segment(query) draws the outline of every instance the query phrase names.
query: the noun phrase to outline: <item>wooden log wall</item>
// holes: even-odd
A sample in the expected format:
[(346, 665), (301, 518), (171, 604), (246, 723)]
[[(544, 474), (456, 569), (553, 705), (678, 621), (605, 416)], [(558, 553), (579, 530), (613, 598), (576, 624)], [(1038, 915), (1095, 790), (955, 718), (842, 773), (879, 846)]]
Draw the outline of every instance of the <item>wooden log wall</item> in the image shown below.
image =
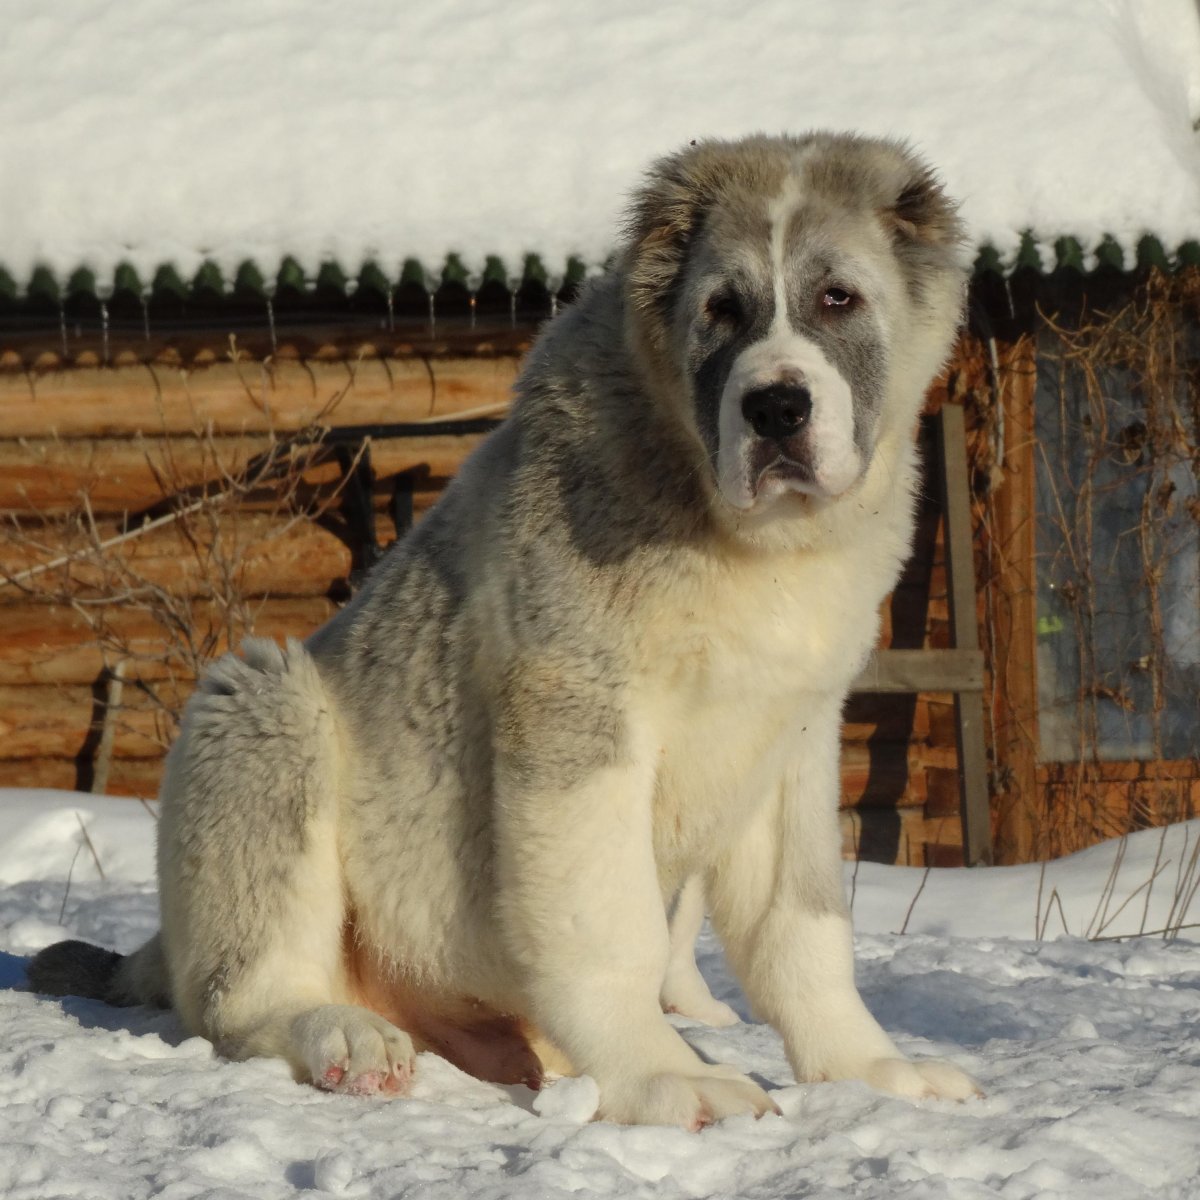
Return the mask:
[[(251, 359), (244, 355), (159, 356), (154, 362), (113, 355), (119, 366), (68, 366), (54, 360), (0, 356), (0, 509), (6, 516), (0, 553), (0, 584), (0, 785), (89, 788), (105, 709), (107, 669), (126, 661), (106, 790), (145, 798), (154, 795), (178, 711), (200, 665), (249, 632), (271, 637), (302, 636), (332, 614), (347, 595), (356, 549), (333, 494), (343, 474), (332, 458), (298, 463), (287, 506), (268, 481), (236, 495), (236, 503), (204, 511), (205, 520), (171, 520), (172, 503), (220, 490), (268, 447), (313, 424), (362, 425), (503, 414), (520, 355), (488, 351), (396, 356), (361, 347), (358, 355)], [(846, 710), (842, 821), (846, 853), (880, 861), (953, 863), (962, 859), (952, 696), (857, 696)], [(914, 648), (949, 645), (945, 571), (941, 565), (939, 514), (929, 502), (923, 510), (917, 555), (883, 613), (883, 646)], [(372, 443), (376, 538), (384, 546), (395, 536), (388, 506), (397, 474), (410, 471), (418, 520), (480, 437), (428, 436)], [(52, 569), (30, 574), (46, 563), (74, 555)]]

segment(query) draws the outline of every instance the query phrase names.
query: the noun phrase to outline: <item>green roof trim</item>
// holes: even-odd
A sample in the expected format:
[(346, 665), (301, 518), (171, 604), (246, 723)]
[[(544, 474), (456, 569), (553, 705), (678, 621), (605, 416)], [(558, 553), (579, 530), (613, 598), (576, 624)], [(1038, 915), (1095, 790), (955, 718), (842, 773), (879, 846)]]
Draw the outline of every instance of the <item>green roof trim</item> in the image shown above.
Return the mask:
[(187, 300), (189, 289), (176, 269), (167, 263), (157, 269), (151, 285), (151, 294), (156, 297), (170, 297), (182, 300)]
[(267, 287), (263, 274), (253, 261), (247, 260), (238, 267), (233, 284), (235, 294), (256, 297), (263, 300), (267, 298)]
[(302, 293), (307, 290), (305, 277), (303, 269), (297, 260), (291, 257), (285, 257), (280, 265), (275, 286), (275, 292), (291, 290)]
[(211, 261), (206, 261), (198, 268), (191, 287), (192, 295), (201, 296), (208, 292), (213, 297), (222, 297), (225, 293), (225, 287), (223, 277), (219, 267)]
[(1064, 237), (1057, 240), (1055, 244), (1056, 261), (1059, 268), (1084, 273), (1085, 267), (1083, 247), (1077, 239), (1072, 237)]
[(508, 289), (508, 274), (502, 259), (496, 256), (488, 256), (485, 261), (481, 285), (492, 284), (498, 285), (504, 288)]
[(57, 281), (47, 267), (36, 267), (33, 272), (27, 288), (27, 294), (33, 298), (49, 301), (54, 304), (59, 304), (61, 300), (61, 292)]
[(1138, 268), (1149, 269), (1170, 270), (1170, 264), (1166, 254), (1160, 242), (1152, 237), (1146, 236), (1139, 241), (1136, 252)]
[(65, 291), (68, 297), (83, 296), (94, 297), (98, 294), (95, 274), (89, 268), (81, 267), (74, 271), (67, 282)]
[(385, 299), (392, 290), (392, 283), (376, 262), (368, 262), (363, 264), (355, 284), (355, 291), (359, 294), (375, 294)]
[(1030, 233), (1024, 233), (1021, 239), (1016, 258), (1016, 269), (1030, 269), (1036, 272), (1041, 272), (1043, 265), (1042, 255), (1038, 243)]
[(1097, 265), (1113, 269), (1119, 272), (1125, 269), (1125, 258), (1123, 250), (1117, 242), (1110, 237), (1106, 237), (1096, 249)]
[[(24, 284), (0, 264), (0, 303), (18, 304), (27, 299), (56, 307), (80, 298), (103, 299), (116, 294), (154, 300), (215, 302), (231, 296), (265, 303), (282, 293), (305, 298), (320, 294), (349, 297), (358, 293), (387, 303), (399, 288), (416, 288), (430, 295), (446, 285), (463, 288), (473, 295), (485, 286), (498, 286), (514, 294), (528, 287), (555, 292), (578, 287), (592, 271), (582, 259), (573, 256), (561, 264), (549, 263), (540, 255), (528, 254), (516, 263), (491, 254), (479, 267), (453, 252), (436, 269), (414, 257), (405, 260), (396, 275), (371, 259), (352, 269), (332, 259), (321, 263), (314, 274), (308, 274), (295, 257), (285, 257), (273, 275), (251, 259), (240, 263), (230, 280), (214, 261), (204, 261), (189, 282), (170, 264), (161, 265), (148, 283), (128, 261), (117, 266), (110, 282), (83, 265), (62, 280), (45, 266), (37, 266)], [(1112, 236), (1089, 248), (1069, 234), (1048, 243), (1026, 233), (1013, 256), (986, 244), (978, 248), (973, 271), (978, 275), (1008, 275), (1018, 270), (1042, 274), (1055, 270), (1171, 270), (1200, 265), (1200, 240), (1187, 241), (1170, 253), (1156, 237), (1144, 236), (1129, 255)]]
[(469, 280), (469, 273), (458, 254), (452, 253), (447, 257), (441, 275), (441, 286), (461, 286), (468, 291), (477, 290), (470, 287)]
[(120, 263), (114, 273), (113, 294), (123, 293), (137, 297), (143, 297), (145, 289), (134, 267), (127, 263)]
[(420, 261), (414, 258), (409, 258), (404, 261), (398, 282), (400, 286), (416, 286), (426, 291), (431, 291), (430, 282), (431, 276), (427, 273), (425, 268)]

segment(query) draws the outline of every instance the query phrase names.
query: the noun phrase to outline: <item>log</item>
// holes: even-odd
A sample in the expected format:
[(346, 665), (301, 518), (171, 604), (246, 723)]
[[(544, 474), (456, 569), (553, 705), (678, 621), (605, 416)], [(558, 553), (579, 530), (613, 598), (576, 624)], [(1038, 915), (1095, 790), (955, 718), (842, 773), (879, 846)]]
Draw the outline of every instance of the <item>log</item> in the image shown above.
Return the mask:
[[(0, 442), (0, 510), (25, 513), (60, 514), (78, 511), (86, 495), (94, 513), (140, 512), (190, 489), (226, 490), (224, 477), (238, 477), (270, 444), (262, 437), (221, 436), (217, 437), (60, 439), (44, 438)], [(398, 473), (421, 468), (433, 479), (451, 478), (484, 435), (470, 434), (387, 439), (372, 442), (372, 465), (381, 482)], [(342, 477), (338, 463), (331, 458), (300, 470), (301, 481), (310, 489), (332, 486)], [(278, 487), (264, 482), (263, 491), (272, 492)]]
[[(888, 861), (900, 865), (919, 867), (961, 858), (961, 822), (958, 816), (928, 818), (918, 809), (904, 809), (894, 814), (862, 808), (842, 810), (839, 815), (842, 838), (843, 859), (854, 860), (862, 851), (881, 846), (896, 847), (890, 859), (872, 858), (867, 861)], [(894, 929), (898, 931), (902, 926), (908, 906), (908, 900), (896, 912)], [(914, 879), (913, 895), (919, 885), (919, 876)]]
[(507, 408), (520, 363), (516, 357), (435, 359), (370, 359), (329, 362), (316, 361), (218, 362), (206, 367), (175, 367), (159, 364), (36, 372), (0, 372), (0, 439), (57, 437), (80, 438), (185, 435), (207, 430), (219, 435), (297, 431), (316, 421), (346, 425), (414, 421), (486, 410), (500, 415)]
[[(29, 604), (0, 608), (0, 685), (53, 684), (92, 684), (119, 651), (128, 648), (134, 655), (128, 662), (125, 679), (133, 683), (188, 677), (188, 663), (168, 629), (143, 607), (111, 606), (99, 613), (93, 608), (76, 609), (68, 606)], [(253, 622), (247, 633), (276, 638), (305, 637), (336, 611), (337, 606), (325, 597), (265, 600), (252, 606)], [(192, 605), (193, 642), (209, 646), (213, 656), (228, 649), (223, 607), (200, 599)], [(102, 622), (107, 650), (96, 640), (96, 621)]]
[[(80, 556), (27, 580), (25, 585), (42, 596), (118, 596), (130, 583), (161, 588), (173, 596), (211, 595), (219, 585), (215, 570), (221, 562), (230, 565), (232, 585), (242, 596), (320, 596), (348, 576), (352, 562), (351, 550), (335, 533), (312, 522), (262, 514), (232, 512), (222, 518), (216, 537), (209, 529), (188, 524), (197, 541), (190, 542), (181, 523), (168, 524), (109, 548), (99, 561), (82, 539), (55, 544), (37, 530), (29, 530), (29, 540), (46, 542), (43, 551), (9, 533), (0, 536), (0, 601), (12, 604), (21, 597), (18, 589), (1, 581), (69, 552)], [(99, 524), (96, 535), (102, 540), (115, 536), (121, 527), (112, 521)], [(377, 524), (377, 537), (385, 545), (392, 536), (390, 521), (381, 516)]]
[[(65, 758), (6, 759), (0, 756), (0, 787), (49, 788), (78, 791), (84, 783), (80, 769), (74, 760)], [(139, 759), (125, 759), (113, 758), (106, 786), (106, 794), (151, 799), (156, 796), (161, 779), (163, 763), (161, 758)], [(136, 799), (131, 799), (130, 804), (136, 804)]]
[[(27, 686), (0, 686), (0, 758), (9, 759), (62, 757), (71, 759), (85, 751), (86, 744), (98, 734), (97, 718), (103, 707), (91, 688), (72, 686)], [(126, 686), (114, 728), (113, 759), (134, 758), (162, 758), (175, 729), (170, 719), (145, 690)], [(167, 705), (179, 712), (191, 689), (189, 683), (165, 680), (153, 686)]]
[[(79, 685), (0, 685), (0, 759), (71, 758), (81, 753), (94, 731), (100, 706), (93, 688)], [(910, 759), (919, 758), (919, 749), (898, 743), (889, 757), (861, 746), (845, 746), (842, 756), (842, 806), (869, 805), (883, 801), (886, 807), (919, 806), (924, 803), (923, 772), (911, 770)], [(121, 758), (161, 758), (174, 732), (174, 726), (146, 690), (128, 685), (124, 690), (113, 749), (114, 762)], [(180, 711), (192, 689), (190, 680), (180, 678), (151, 681), (148, 685), (173, 711)]]

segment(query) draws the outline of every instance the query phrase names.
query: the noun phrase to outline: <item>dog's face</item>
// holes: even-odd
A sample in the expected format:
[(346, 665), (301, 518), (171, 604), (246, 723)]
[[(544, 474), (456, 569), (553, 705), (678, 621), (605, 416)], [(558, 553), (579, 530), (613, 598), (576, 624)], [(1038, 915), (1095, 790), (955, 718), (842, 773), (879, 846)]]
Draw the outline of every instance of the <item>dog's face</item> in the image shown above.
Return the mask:
[[(964, 277), (957, 257), (962, 233), (953, 209), (923, 165), (892, 143), (819, 135), (808, 139), (755, 139), (739, 143), (707, 143), (658, 164), (635, 209), (631, 238), (630, 297), (658, 358), (673, 371), (687, 402), (682, 415), (702, 444), (719, 497), (735, 511), (762, 510), (787, 493), (831, 501), (850, 491), (869, 467), (891, 397), (916, 376), (916, 402), (948, 349), (957, 322)], [(900, 417), (911, 425), (916, 408)]]

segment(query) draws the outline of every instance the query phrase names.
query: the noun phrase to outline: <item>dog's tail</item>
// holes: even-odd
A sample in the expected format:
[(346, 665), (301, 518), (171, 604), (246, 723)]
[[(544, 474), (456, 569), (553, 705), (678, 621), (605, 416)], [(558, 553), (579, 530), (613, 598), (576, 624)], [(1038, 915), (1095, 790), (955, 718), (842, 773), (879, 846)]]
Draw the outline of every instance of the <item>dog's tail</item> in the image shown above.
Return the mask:
[(160, 937), (156, 934), (138, 950), (127, 956), (82, 941), (72, 940), (56, 943), (37, 953), (28, 965), (27, 978), (30, 991), (54, 996), (71, 995), (100, 1000), (117, 1006), (148, 1005), (171, 1007)]

